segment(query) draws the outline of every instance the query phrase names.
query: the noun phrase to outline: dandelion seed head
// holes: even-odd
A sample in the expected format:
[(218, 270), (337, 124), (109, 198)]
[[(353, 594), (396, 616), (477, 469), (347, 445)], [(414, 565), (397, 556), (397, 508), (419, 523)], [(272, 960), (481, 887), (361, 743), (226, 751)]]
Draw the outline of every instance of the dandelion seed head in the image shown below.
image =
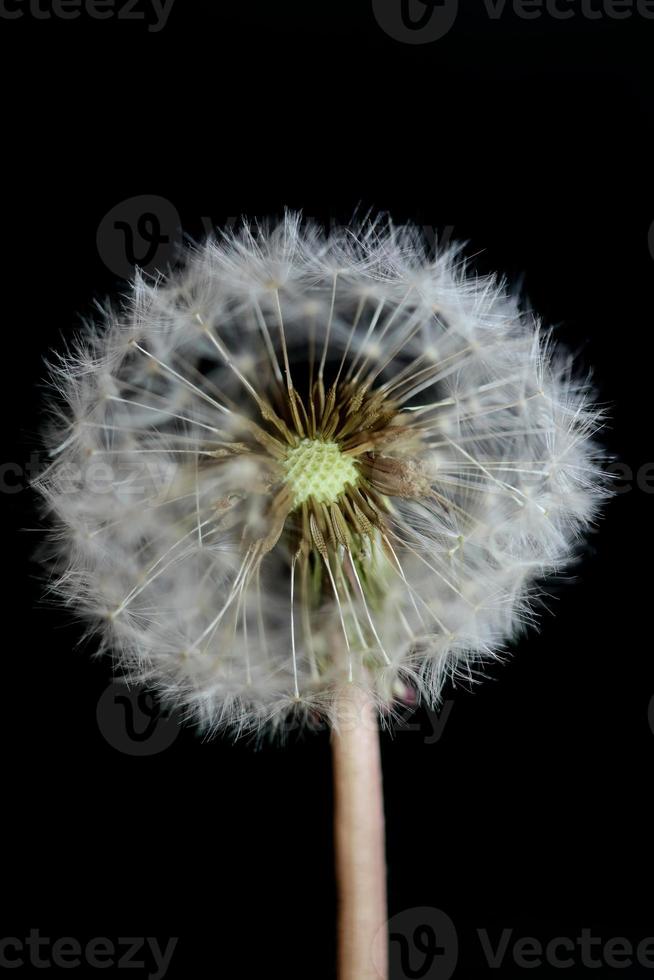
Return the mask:
[(330, 717), (343, 684), (361, 684), (386, 712), (401, 690), (436, 703), (448, 678), (472, 681), (533, 618), (541, 580), (575, 558), (584, 529), (593, 521), (606, 492), (595, 434), (602, 420), (587, 383), (577, 380), (567, 357), (499, 279), (469, 275), (458, 246), (427, 258), (419, 231), (378, 219), (326, 235), (291, 213), (278, 225), (246, 225), (188, 250), (173, 273), (151, 281), (138, 274), (125, 305), (105, 311), (52, 366), (51, 421), (47, 437), (51, 459), (38, 484), (51, 517), (52, 591), (83, 613), (124, 676), (147, 684), (208, 731), (280, 728), (286, 719)]

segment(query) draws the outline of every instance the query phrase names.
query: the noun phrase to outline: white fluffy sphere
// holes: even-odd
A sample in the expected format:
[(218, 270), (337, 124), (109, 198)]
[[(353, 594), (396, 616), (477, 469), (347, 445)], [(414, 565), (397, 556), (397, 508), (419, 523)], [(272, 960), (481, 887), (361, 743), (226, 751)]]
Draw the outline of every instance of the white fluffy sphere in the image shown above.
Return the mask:
[(306, 711), (329, 717), (339, 689), (348, 682), (362, 685), (387, 707), (408, 682), (433, 704), (448, 676), (472, 676), (481, 660), (497, 655), (527, 619), (541, 578), (568, 563), (604, 492), (594, 435), (600, 416), (563, 355), (497, 279), (468, 276), (456, 248), (426, 259), (418, 231), (379, 221), (326, 236), (292, 214), (276, 227), (247, 226), (187, 251), (175, 272), (154, 282), (137, 277), (128, 301), (89, 329), (52, 368), (57, 394), (48, 440), (53, 460), (39, 483), (54, 518), (55, 590), (87, 615), (126, 676), (146, 682), (208, 729), (251, 729)]

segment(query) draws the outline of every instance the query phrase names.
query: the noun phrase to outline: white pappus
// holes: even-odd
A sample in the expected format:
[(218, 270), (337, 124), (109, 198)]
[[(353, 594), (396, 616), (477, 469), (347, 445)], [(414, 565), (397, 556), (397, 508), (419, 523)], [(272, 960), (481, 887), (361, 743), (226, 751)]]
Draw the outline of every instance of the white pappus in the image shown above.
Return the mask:
[(279, 726), (288, 715), (331, 717), (342, 684), (362, 685), (386, 712), (408, 685), (434, 704), (447, 677), (474, 678), (484, 658), (497, 657), (531, 615), (540, 579), (570, 561), (605, 492), (595, 433), (602, 419), (585, 382), (576, 381), (570, 361), (498, 278), (470, 276), (457, 246), (428, 259), (419, 232), (381, 218), (328, 234), (289, 213), (278, 225), (249, 224), (187, 249), (173, 272), (151, 281), (137, 275), (126, 301), (87, 329), (52, 366), (51, 422), (47, 439), (52, 458), (38, 485), (51, 515), (52, 590), (85, 615), (124, 676), (149, 685), (210, 733), (226, 726), (239, 731)]

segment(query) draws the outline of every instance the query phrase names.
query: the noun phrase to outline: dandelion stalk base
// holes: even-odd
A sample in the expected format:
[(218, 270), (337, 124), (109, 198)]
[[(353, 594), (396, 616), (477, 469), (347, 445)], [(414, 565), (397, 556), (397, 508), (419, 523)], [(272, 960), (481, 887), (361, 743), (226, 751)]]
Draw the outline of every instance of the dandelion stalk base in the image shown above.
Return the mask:
[(337, 724), (332, 736), (335, 809), (334, 816), (336, 869), (339, 903), (338, 926), (339, 933), (338, 980), (386, 980), (388, 975), (385, 837), (382, 780), (377, 717), (373, 702), (363, 690), (351, 685), (341, 695), (337, 711)]

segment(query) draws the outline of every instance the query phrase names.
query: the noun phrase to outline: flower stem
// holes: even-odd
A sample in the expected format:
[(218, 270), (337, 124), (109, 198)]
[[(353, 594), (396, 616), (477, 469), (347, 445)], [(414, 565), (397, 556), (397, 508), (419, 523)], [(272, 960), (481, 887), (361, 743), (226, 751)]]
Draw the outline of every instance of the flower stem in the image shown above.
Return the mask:
[(338, 980), (387, 980), (388, 970), (385, 839), (382, 781), (377, 716), (375, 707), (369, 696), (353, 685), (347, 685), (338, 702), (336, 723), (332, 736), (335, 812), (335, 849), (339, 904), (339, 935)]

